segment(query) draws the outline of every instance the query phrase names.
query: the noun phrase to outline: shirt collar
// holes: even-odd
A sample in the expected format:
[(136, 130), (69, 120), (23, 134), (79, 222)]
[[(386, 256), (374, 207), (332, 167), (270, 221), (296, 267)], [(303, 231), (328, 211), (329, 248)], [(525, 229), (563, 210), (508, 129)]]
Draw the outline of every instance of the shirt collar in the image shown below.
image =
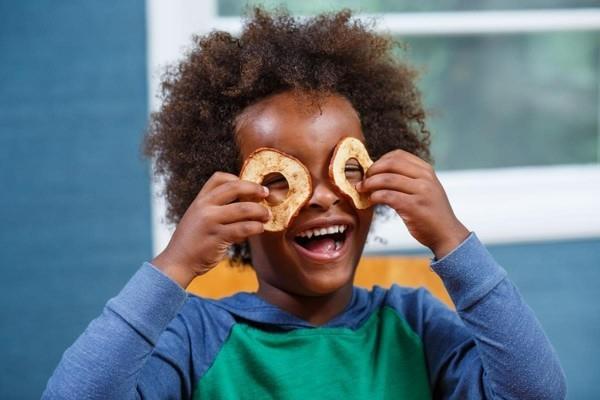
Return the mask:
[[(232, 296), (218, 300), (209, 300), (215, 305), (225, 309), (239, 318), (250, 324), (269, 325), (272, 329), (285, 330), (291, 330), (301, 328), (318, 328), (318, 327), (296, 316), (289, 313), (259, 297), (256, 293), (241, 292)], [(380, 307), (385, 297), (385, 290), (376, 286), (370, 291), (363, 288), (353, 287), (351, 300), (342, 312), (321, 327), (326, 328), (342, 328), (357, 329), (370, 317), (374, 310)]]

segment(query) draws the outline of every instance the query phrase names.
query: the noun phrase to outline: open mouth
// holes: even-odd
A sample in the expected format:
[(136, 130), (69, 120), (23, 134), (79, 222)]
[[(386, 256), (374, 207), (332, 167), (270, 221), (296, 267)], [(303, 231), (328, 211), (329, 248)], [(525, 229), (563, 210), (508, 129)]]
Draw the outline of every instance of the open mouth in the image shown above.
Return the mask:
[(343, 249), (350, 231), (348, 225), (333, 225), (328, 227), (310, 229), (300, 233), (294, 237), (294, 241), (306, 254), (315, 258), (324, 259), (329, 259), (338, 257)]

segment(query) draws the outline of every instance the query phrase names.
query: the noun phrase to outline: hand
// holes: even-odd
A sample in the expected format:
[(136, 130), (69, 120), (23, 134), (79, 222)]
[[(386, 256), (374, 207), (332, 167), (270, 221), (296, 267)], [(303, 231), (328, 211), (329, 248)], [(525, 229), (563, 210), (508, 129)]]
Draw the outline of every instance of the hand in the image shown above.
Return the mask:
[(237, 176), (221, 172), (217, 172), (207, 181), (182, 218), (165, 250), (152, 261), (153, 265), (160, 269), (185, 289), (195, 276), (204, 274), (217, 265), (225, 256), (230, 245), (245, 241), (248, 237), (264, 232), (263, 223), (269, 221), (270, 210), (256, 202), (267, 197), (269, 190), (258, 184), (240, 180)]
[(361, 192), (370, 192), (370, 200), (375, 204), (386, 204), (395, 210), (403, 220), (412, 236), (422, 244), (431, 249), (437, 259), (442, 258), (460, 244), (469, 234), (469, 230), (455, 217), (445, 192), (431, 165), (412, 154), (403, 150), (394, 150), (384, 155), (367, 170), (365, 178), (356, 187)]

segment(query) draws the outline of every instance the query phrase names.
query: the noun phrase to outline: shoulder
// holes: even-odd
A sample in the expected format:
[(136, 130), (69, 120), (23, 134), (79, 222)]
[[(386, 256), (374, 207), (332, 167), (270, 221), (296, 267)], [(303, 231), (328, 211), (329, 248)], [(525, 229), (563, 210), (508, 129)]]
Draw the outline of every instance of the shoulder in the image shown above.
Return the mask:
[(236, 321), (232, 314), (218, 305), (219, 301), (188, 294), (186, 301), (177, 316), (169, 325), (166, 331), (161, 337), (161, 341), (157, 349), (162, 351), (166, 354), (177, 354), (185, 349), (193, 361), (198, 378), (206, 371), (227, 340)]
[(224, 308), (219, 306), (219, 300), (208, 299), (191, 294), (188, 294), (187, 300), (180, 311), (178, 317), (189, 331), (202, 332), (204, 334), (219, 331), (227, 331), (235, 322), (233, 315)]
[(415, 288), (401, 286), (394, 284), (388, 289), (383, 289), (375, 286), (371, 292), (384, 291), (384, 298), (381, 307), (388, 307), (395, 311), (398, 317), (405, 320), (419, 336), (424, 336), (426, 332), (449, 326), (462, 327), (463, 324), (456, 312), (436, 298), (426, 289), (421, 287)]
[(382, 288), (378, 286), (374, 286), (370, 292), (374, 296), (383, 296), (382, 306), (386, 306), (394, 308), (404, 313), (408, 313), (425, 310), (431, 308), (435, 309), (440, 308), (450, 310), (446, 305), (432, 295), (425, 287), (416, 287), (418, 288), (401, 286), (397, 284), (393, 284), (390, 288)]

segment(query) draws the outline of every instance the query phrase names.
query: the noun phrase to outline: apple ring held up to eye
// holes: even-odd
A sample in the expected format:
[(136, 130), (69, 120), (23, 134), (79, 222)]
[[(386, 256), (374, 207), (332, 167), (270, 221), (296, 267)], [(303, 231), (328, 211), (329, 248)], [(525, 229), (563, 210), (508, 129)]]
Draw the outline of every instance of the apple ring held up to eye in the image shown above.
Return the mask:
[(308, 169), (297, 159), (276, 149), (263, 147), (256, 150), (248, 156), (241, 168), (240, 179), (262, 184), (265, 177), (272, 173), (280, 173), (288, 181), (288, 191), (283, 201), (275, 205), (269, 204), (266, 200), (262, 200), (261, 204), (270, 209), (273, 217), (263, 225), (266, 231), (281, 231), (287, 227), (309, 199), (312, 192), (312, 181)]
[(338, 142), (335, 149), (329, 165), (329, 175), (335, 185), (341, 193), (350, 198), (357, 209), (365, 209), (371, 206), (367, 193), (359, 193), (355, 188), (353, 184), (349, 182), (346, 176), (346, 165), (349, 159), (356, 159), (362, 168), (364, 174), (373, 163), (363, 143), (358, 139), (351, 137), (345, 137)]

